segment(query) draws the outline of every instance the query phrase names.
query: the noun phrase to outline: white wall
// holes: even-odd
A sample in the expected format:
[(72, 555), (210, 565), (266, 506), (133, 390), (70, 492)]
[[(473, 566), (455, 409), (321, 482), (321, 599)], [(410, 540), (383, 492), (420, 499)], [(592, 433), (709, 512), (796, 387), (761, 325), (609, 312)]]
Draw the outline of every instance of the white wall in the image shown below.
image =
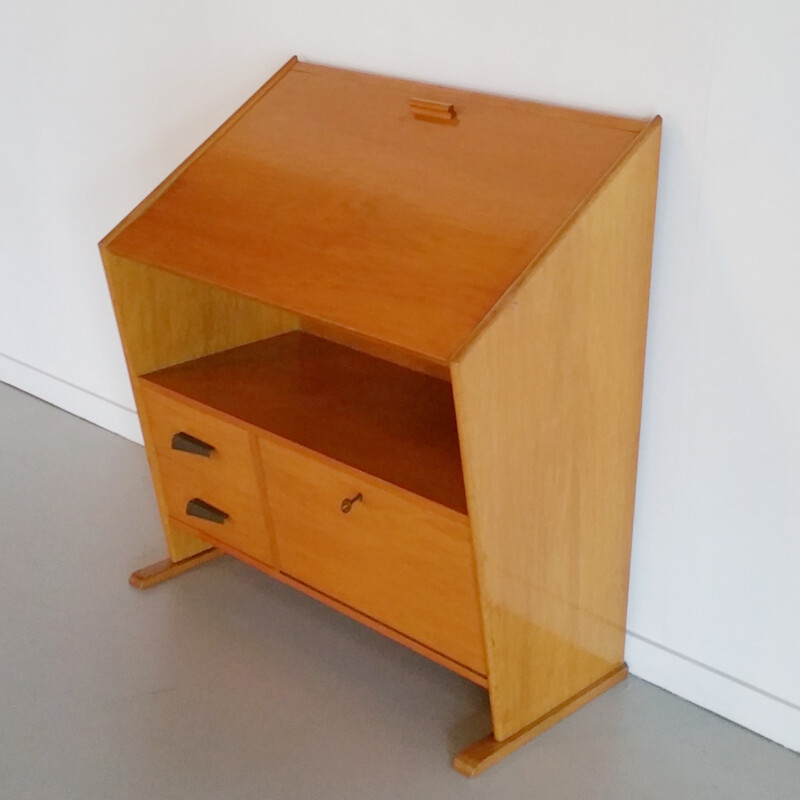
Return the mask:
[(0, 378), (133, 439), (140, 435), (95, 243), (290, 55), (326, 63), (630, 115), (663, 114), (664, 129), (627, 651), (632, 672), (800, 751), (800, 320), (800, 155), (800, 5), (794, 0), (762, 0), (761, 4), (710, 0), (582, 0), (578, 2), (405, 0), (271, 3), (247, 0), (118, 0), (114, 3), (2, 0), (0, 36)]

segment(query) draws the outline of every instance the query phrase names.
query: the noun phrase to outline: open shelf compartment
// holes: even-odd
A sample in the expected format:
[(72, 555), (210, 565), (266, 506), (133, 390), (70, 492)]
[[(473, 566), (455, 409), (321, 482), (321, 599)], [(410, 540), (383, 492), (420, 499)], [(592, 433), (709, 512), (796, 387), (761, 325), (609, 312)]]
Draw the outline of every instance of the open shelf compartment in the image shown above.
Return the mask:
[(190, 401), (259, 430), (267, 431), (466, 515), (467, 509), (451, 384), (298, 330), (279, 335), (149, 373), (141, 378), (179, 399)]

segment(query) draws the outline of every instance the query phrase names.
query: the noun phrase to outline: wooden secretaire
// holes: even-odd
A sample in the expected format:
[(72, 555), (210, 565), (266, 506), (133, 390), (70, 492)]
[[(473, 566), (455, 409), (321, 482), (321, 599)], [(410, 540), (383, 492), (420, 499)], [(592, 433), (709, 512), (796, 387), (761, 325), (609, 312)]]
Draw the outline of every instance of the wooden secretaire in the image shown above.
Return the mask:
[(131, 577), (142, 589), (225, 552), (317, 598), (488, 689), (494, 731), (455, 758), (459, 771), (475, 774), (624, 677), (623, 651), (660, 129), (660, 122), (619, 118), (305, 64), (293, 59), (101, 242), (101, 250), (141, 419), (170, 558)]

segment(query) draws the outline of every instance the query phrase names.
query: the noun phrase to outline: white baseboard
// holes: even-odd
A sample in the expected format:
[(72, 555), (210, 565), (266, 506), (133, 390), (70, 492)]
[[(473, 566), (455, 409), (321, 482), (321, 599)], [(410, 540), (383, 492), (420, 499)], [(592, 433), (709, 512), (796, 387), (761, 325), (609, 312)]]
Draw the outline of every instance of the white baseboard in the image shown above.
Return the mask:
[(92, 423), (139, 444), (143, 442), (138, 416), (134, 410), (124, 406), (8, 356), (0, 354), (0, 381), (19, 389)]
[(789, 701), (776, 696), (629, 631), (626, 640), (626, 658), (630, 673), (757, 733), (792, 750), (800, 752), (800, 707)]

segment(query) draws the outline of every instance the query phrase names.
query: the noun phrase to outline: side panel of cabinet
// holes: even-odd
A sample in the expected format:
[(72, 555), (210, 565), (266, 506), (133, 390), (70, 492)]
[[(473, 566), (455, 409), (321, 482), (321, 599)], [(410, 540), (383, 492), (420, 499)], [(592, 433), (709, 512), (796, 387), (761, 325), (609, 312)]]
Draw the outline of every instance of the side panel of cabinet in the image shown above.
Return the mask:
[(170, 557), (175, 562), (208, 549), (208, 544), (171, 524), (148, 417), (141, 396), (139, 376), (157, 369), (298, 328), (298, 319), (293, 315), (203, 283), (188, 279), (111, 254), (108, 250), (101, 248), (104, 265), (139, 415)]
[(540, 718), (622, 664), (623, 654), (653, 230), (661, 123), (658, 119), (645, 131), (627, 157), (504, 302), (500, 310), (451, 366), (470, 517), (473, 529), (488, 661), (488, 678), (495, 739), (503, 740)]

